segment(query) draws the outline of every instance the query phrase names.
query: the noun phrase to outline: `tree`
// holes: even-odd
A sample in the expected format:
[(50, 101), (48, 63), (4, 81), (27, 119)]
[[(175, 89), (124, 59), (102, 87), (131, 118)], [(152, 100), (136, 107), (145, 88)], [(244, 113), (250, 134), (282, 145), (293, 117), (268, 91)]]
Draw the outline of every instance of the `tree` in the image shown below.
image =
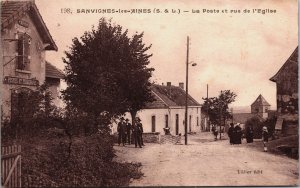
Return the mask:
[(203, 109), (207, 109), (209, 118), (211, 123), (216, 124), (218, 124), (220, 127), (220, 138), (221, 136), (221, 126), (222, 124), (225, 125), (226, 120), (232, 117), (228, 107), (232, 102), (234, 102), (237, 95), (229, 90), (223, 90), (225, 91), (221, 91), (219, 96), (218, 97), (204, 98), (202, 99), (204, 100)]
[(63, 60), (66, 65), (65, 71), (66, 75), (65, 80), (68, 86), (62, 93), (67, 105), (71, 106), (86, 114), (93, 119), (95, 128), (101, 127), (105, 130), (110, 119), (121, 115), (128, 111), (130, 111), (134, 118), (137, 111), (153, 100), (150, 89), (151, 84), (149, 80), (152, 74), (153, 68), (147, 68), (147, 65), (150, 63), (149, 58), (153, 55), (145, 53), (152, 47), (144, 44), (142, 40), (143, 34), (136, 33), (130, 38), (127, 36), (128, 30), (122, 31), (122, 26), (113, 24), (105, 19), (101, 17), (97, 29), (93, 27), (91, 31), (86, 31), (82, 37), (73, 39), (73, 43), (69, 52), (65, 52), (66, 56)]

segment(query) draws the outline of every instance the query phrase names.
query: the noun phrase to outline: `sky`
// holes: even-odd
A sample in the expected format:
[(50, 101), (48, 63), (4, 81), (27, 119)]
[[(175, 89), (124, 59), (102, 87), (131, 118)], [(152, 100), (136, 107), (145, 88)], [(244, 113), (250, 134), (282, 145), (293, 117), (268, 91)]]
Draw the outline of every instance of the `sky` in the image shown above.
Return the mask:
[[(113, 0), (34, 0), (54, 40), (58, 47), (58, 51), (47, 51), (46, 59), (63, 71), (64, 67), (62, 58), (71, 45), (73, 38), (82, 36), (85, 31), (91, 30), (92, 26), (97, 24), (101, 17), (112, 18), (113, 22), (120, 25), (129, 30), (129, 37), (136, 32), (144, 32), (144, 41), (146, 45), (152, 44), (152, 48), (148, 51), (154, 55), (150, 58), (149, 67), (155, 68), (151, 80), (159, 84), (170, 82), (175, 86), (180, 82), (185, 82), (185, 73), (187, 46), (187, 36), (190, 36), (189, 62), (197, 63), (197, 66), (189, 66), (189, 94), (201, 103), (206, 95), (207, 83), (209, 97), (217, 96), (221, 90), (232, 90), (238, 95), (232, 106), (250, 106), (261, 93), (270, 104), (272, 109), (276, 109), (276, 84), (269, 80), (280, 68), (298, 45), (298, 9), (297, 0), (253, 0), (249, 1), (233, 0), (159, 0), (125, 0), (121, 1)], [(142, 13), (138, 14), (124, 13), (78, 13), (78, 9), (113, 9), (117, 10), (144, 9), (150, 9), (151, 13)], [(257, 12), (253, 13), (253, 9), (260, 9), (267, 10), (265, 14)], [(70, 9), (72, 13), (64, 13), (64, 9)], [(153, 13), (159, 9), (163, 13)], [(176, 13), (172, 13), (172, 9), (176, 10)], [(270, 13), (270, 9), (277, 12)], [(245, 9), (251, 12), (244, 13)], [(169, 13), (164, 13), (166, 8)], [(234, 12), (240, 10), (240, 13)]]

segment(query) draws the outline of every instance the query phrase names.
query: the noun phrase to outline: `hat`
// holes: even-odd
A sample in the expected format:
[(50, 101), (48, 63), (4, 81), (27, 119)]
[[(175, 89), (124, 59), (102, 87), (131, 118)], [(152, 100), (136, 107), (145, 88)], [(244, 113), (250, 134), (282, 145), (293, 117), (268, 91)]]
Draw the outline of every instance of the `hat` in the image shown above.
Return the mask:
[(129, 121), (129, 119), (127, 117), (125, 121)]

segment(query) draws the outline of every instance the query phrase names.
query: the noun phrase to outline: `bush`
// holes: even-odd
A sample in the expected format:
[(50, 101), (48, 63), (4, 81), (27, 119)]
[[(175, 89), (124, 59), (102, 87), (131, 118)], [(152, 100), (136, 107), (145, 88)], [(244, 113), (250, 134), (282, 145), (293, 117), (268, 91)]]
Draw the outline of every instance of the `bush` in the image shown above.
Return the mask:
[(253, 127), (253, 138), (258, 139), (262, 138), (262, 129), (263, 125), (261, 120), (257, 117), (255, 116), (251, 118), (246, 121), (245, 125), (245, 129), (246, 131), (248, 127), (251, 126)]
[(96, 134), (89, 136), (82, 136), (73, 138), (71, 142), (66, 136), (59, 138), (45, 133), (45, 137), (38, 136), (22, 142), (22, 183), (24, 187), (80, 187), (121, 186), (128, 185), (130, 178), (138, 178), (142, 175), (139, 171), (139, 164), (120, 164), (112, 161), (113, 157), (115, 156), (113, 151), (112, 138), (110, 135), (104, 135)]

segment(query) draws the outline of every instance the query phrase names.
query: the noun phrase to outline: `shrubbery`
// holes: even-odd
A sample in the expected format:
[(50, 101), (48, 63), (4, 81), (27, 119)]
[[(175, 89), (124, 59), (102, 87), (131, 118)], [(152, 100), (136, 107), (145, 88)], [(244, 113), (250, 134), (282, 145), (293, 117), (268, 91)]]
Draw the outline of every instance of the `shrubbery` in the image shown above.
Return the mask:
[[(34, 113), (30, 119), (12, 122), (4, 121), (1, 133), (2, 144), (10, 145), (14, 143), (22, 145), (22, 187), (76, 187), (123, 186), (128, 185), (130, 178), (138, 178), (142, 175), (139, 170), (140, 164), (117, 163), (112, 161), (115, 155), (113, 148), (113, 138), (108, 132), (104, 125), (100, 126), (98, 131), (94, 124), (86, 114), (71, 110), (63, 111), (52, 106), (49, 98), (42, 97), (38, 105), (45, 104), (50, 104), (47, 108), (41, 106)], [(40, 96), (45, 96), (45, 92), (40, 92)], [(98, 122), (104, 122), (103, 120)]]
[(273, 136), (274, 131), (276, 122), (276, 118), (274, 117), (268, 119), (264, 121), (262, 120), (258, 117), (254, 116), (246, 121), (245, 125), (245, 129), (247, 129), (248, 126), (252, 126), (253, 127), (253, 131), (254, 135), (252, 136), (256, 139), (258, 139), (262, 138), (262, 130), (263, 126), (266, 126), (268, 129), (269, 137), (272, 136)]

